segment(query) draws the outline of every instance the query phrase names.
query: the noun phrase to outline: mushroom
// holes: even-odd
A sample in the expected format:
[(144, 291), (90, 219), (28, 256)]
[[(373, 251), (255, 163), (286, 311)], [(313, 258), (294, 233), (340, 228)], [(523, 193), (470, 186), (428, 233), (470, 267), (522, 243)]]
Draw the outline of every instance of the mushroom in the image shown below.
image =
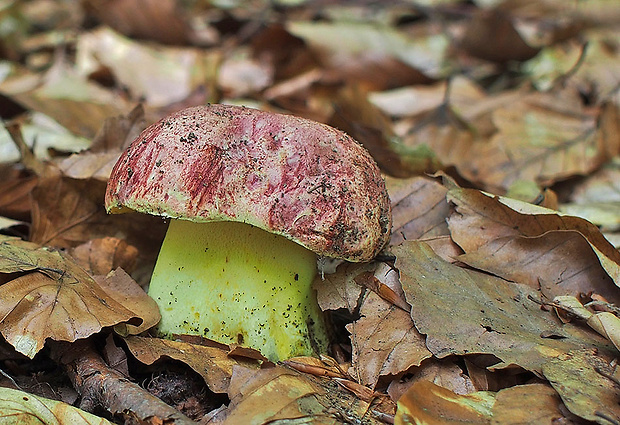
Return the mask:
[(348, 135), (329, 126), (297, 117), (235, 106), (214, 104), (189, 108), (175, 113), (146, 128), (120, 157), (111, 174), (106, 193), (106, 209), (110, 213), (133, 211), (157, 215), (171, 219), (153, 274), (148, 291), (160, 307), (162, 319), (156, 331), (163, 337), (185, 334), (197, 335), (228, 344), (238, 344), (260, 350), (269, 359), (275, 361), (299, 355), (314, 355), (326, 351), (328, 335), (312, 284), (317, 272), (317, 258), (334, 258), (354, 262), (370, 261), (380, 251), (390, 235), (391, 225), (390, 201), (378, 167), (365, 149)]

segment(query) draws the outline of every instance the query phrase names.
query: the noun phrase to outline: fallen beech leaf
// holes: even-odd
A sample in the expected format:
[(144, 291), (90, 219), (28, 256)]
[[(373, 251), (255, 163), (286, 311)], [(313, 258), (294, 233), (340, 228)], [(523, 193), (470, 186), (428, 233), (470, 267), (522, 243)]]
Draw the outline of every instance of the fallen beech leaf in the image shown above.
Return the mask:
[(530, 384), (528, 385), (519, 385), (512, 387), (503, 389), (496, 394), (496, 401), (492, 408), (492, 412), (491, 425), (510, 425), (554, 423), (562, 420), (566, 417), (562, 412), (562, 402), (554, 389), (547, 385), (543, 384)]
[(131, 272), (135, 266), (138, 254), (137, 248), (128, 244), (123, 240), (110, 237), (93, 239), (70, 250), (69, 252), (72, 257), (78, 264), (92, 275), (106, 275), (114, 269), (121, 268), (129, 272)]
[(386, 186), (391, 197), (393, 221), (391, 245), (396, 245), (405, 240), (430, 238), (449, 234), (445, 218), (449, 215), (449, 205), (446, 199), (447, 188), (427, 177), (415, 177), (407, 179), (398, 179), (386, 177)]
[(578, 216), (583, 218), (601, 227), (605, 230), (614, 231), (620, 230), (620, 157), (616, 157), (598, 171), (590, 176), (582, 183), (575, 186), (570, 196), (571, 202), (560, 206), (560, 211), (566, 214)]
[(538, 289), (549, 298), (559, 295), (576, 295), (580, 292), (594, 292), (615, 303), (620, 300), (620, 291), (616, 285), (620, 285), (620, 254), (602, 235), (597, 227), (578, 217), (565, 216), (554, 211), (506, 198), (494, 198), (472, 189), (452, 188), (448, 194), (448, 200), (456, 205), (455, 213), (450, 216), (448, 223), (453, 239), (466, 252), (459, 259), (469, 265)]
[[(539, 295), (527, 286), (508, 282), (490, 275), (459, 267), (441, 260), (424, 242), (407, 241), (392, 250), (397, 257), (396, 266), (400, 272), (402, 285), (408, 302), (412, 305), (411, 315), (419, 332), (427, 335), (426, 345), (436, 357), (442, 358), (452, 354), (466, 354), (483, 353), (492, 354), (502, 361), (488, 368), (501, 369), (514, 364), (540, 375), (543, 365), (553, 358), (574, 349), (597, 347), (603, 356), (613, 356), (614, 347), (593, 331), (569, 324), (563, 325), (553, 313), (541, 310), (531, 298), (537, 299)], [(555, 338), (544, 338), (545, 331)]]
[(543, 374), (559, 394), (567, 408), (574, 414), (588, 420), (597, 422), (602, 424), (613, 423), (609, 418), (616, 420), (620, 417), (620, 407), (617, 401), (617, 386), (613, 381), (601, 374), (613, 375), (613, 368), (605, 361), (599, 357), (591, 350), (574, 350), (548, 362), (542, 368)]
[(32, 358), (43, 346), (46, 339), (50, 338), (57, 341), (74, 341), (79, 338), (84, 338), (99, 331), (104, 327), (126, 322), (138, 325), (142, 320), (104, 292), (88, 274), (62, 253), (14, 238), (0, 236), (0, 273), (16, 273), (8, 278), (19, 276), (0, 286), (0, 331), (7, 341), (19, 352)]
[(576, 90), (568, 90), (558, 93), (548, 92), (544, 93), (534, 92), (523, 96), (494, 110), (490, 115), (497, 130), (488, 142), (473, 144), (469, 155), (470, 162), (458, 168), (474, 181), (482, 182), (490, 190), (497, 193), (502, 193), (514, 183), (520, 180), (532, 181), (542, 185), (548, 185), (571, 176), (588, 174), (620, 152), (620, 137), (617, 132), (617, 106), (610, 103), (599, 107), (594, 114), (582, 109)]
[(568, 312), (585, 321), (594, 330), (614, 344), (614, 345), (620, 351), (620, 318), (610, 312), (604, 312), (592, 313), (581, 304), (575, 297), (567, 296), (558, 296), (553, 299), (553, 306)]
[(468, 375), (464, 373), (460, 366), (450, 359), (444, 359), (440, 360), (433, 358), (425, 361), (417, 368), (413, 368), (407, 373), (412, 375), (410, 379), (402, 380), (394, 380), (389, 384), (388, 393), (392, 399), (396, 401), (417, 381), (430, 381), (437, 385), (462, 395), (475, 392), (476, 388)]
[(449, 390), (436, 385), (428, 381), (418, 381), (412, 385), (406, 393), (398, 400), (398, 408), (395, 418), (395, 425), (417, 424), (440, 425), (455, 423), (464, 424), (490, 424), (491, 410), (495, 401), (495, 394), (488, 392), (479, 392), (466, 395), (458, 395)]
[(352, 423), (379, 423), (368, 413), (371, 408), (385, 414), (394, 414), (395, 406), (385, 397), (380, 397), (371, 404), (361, 400), (332, 379), (316, 377), (312, 375), (304, 374), (283, 366), (256, 370), (235, 366), (228, 393), (231, 401), (227, 409), (220, 411), (213, 421), (214, 424), (257, 424), (283, 422), (335, 425), (343, 423), (343, 418)]
[[(94, 239), (103, 238), (113, 235), (117, 238), (122, 239), (138, 250), (137, 268), (132, 273), (132, 277), (142, 284), (148, 283), (165, 232), (166, 224), (161, 218), (141, 214), (107, 215), (104, 206), (105, 182), (93, 179), (80, 180), (59, 176), (52, 176), (39, 179), (39, 183), (32, 193), (32, 224), (30, 236), (31, 241), (41, 244), (62, 248), (70, 248), (78, 246)], [(143, 229), (150, 229), (146, 233)]]
[(62, 402), (41, 397), (21, 391), (8, 388), (0, 388), (0, 422), (6, 423), (26, 425), (55, 424), (96, 425), (112, 425), (112, 423), (106, 420)]
[(75, 135), (91, 138), (95, 135), (106, 118), (118, 115), (126, 110), (130, 109), (123, 97), (117, 95), (107, 90), (79, 75), (61, 58), (42, 76), (23, 72), (0, 83), (0, 92), (31, 109), (42, 113), (52, 118)]
[(133, 335), (137, 335), (153, 327), (160, 321), (161, 317), (158, 305), (123, 269), (119, 268), (112, 271), (105, 276), (95, 276), (95, 280), (104, 291), (121, 304), (142, 319), (142, 323), (137, 326), (127, 323), (120, 323), (114, 327), (115, 331), (122, 336)]
[(191, 47), (168, 47), (162, 46), (154, 47), (125, 37), (106, 27), (102, 27), (89, 32), (82, 33), (77, 40), (76, 53), (77, 70), (83, 75), (88, 75), (103, 67), (110, 69), (117, 80), (130, 89), (135, 100), (143, 99), (148, 106), (163, 107), (185, 99), (202, 84), (210, 78), (215, 79), (215, 64), (219, 59), (219, 54)]
[(30, 193), (37, 183), (36, 176), (26, 174), (13, 165), (0, 167), (0, 215), (18, 220), (28, 220), (30, 217)]
[(426, 347), (424, 337), (417, 332), (408, 310), (404, 310), (384, 300), (373, 292), (369, 292), (366, 297), (360, 309), (360, 319), (345, 326), (351, 335), (351, 342), (353, 350), (353, 357), (351, 369), (351, 375), (362, 384), (374, 388), (381, 376), (390, 375), (396, 375), (407, 370), (413, 366), (419, 366), (423, 360), (432, 356)]
[[(356, 283), (371, 290), (388, 303), (400, 308), (401, 309), (406, 312), (410, 312), (411, 306), (404, 300), (404, 294), (400, 288), (398, 292), (396, 291), (376, 277), (375, 274), (368, 272), (363, 272), (354, 279)], [(385, 273), (386, 277), (390, 272), (390, 270)], [(388, 267), (392, 267), (384, 263)], [(379, 272), (379, 269), (375, 272), (375, 273)]]
[(247, 368), (258, 368), (258, 363), (248, 360), (242, 360), (228, 356), (227, 351), (217, 348), (202, 346), (175, 341), (134, 336), (125, 339), (127, 346), (137, 360), (145, 364), (150, 365), (163, 358), (169, 358), (183, 362), (196, 372), (201, 375), (207, 385), (214, 393), (227, 393), (234, 365), (241, 365)]
[(479, 9), (468, 22), (465, 32), (460, 42), (461, 47), (474, 56), (487, 60), (503, 63), (513, 60), (522, 61), (532, 58), (538, 53), (539, 49), (531, 46), (526, 43), (515, 28), (510, 17), (505, 11), (499, 10)]
[(336, 310), (342, 308), (346, 308), (349, 312), (353, 312), (358, 308), (364, 289), (355, 282), (355, 278), (362, 273), (369, 271), (374, 271), (376, 264), (370, 263), (345, 263), (338, 267), (335, 273), (331, 274), (325, 274), (324, 279), (319, 276), (314, 281), (313, 286), (317, 293), (317, 300), (322, 310)]
[(184, 17), (179, 4), (173, 0), (87, 0), (84, 5), (105, 24), (113, 28), (127, 36), (131, 36), (138, 39), (148, 39), (170, 44), (182, 44), (188, 41), (188, 31), (191, 27)]

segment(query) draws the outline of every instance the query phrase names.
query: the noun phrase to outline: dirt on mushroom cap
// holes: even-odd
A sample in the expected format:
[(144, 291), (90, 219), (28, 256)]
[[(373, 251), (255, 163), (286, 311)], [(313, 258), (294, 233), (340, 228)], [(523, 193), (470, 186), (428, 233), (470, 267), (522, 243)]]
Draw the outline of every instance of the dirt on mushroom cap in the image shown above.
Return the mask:
[(121, 212), (128, 209), (151, 214), (202, 222), (231, 220), (245, 222), (291, 239), (320, 255), (354, 261), (367, 261), (376, 255), (389, 238), (391, 227), (390, 201), (377, 165), (365, 149), (348, 135), (329, 126), (305, 119), (242, 107), (216, 104), (189, 108), (172, 114), (147, 128), (122, 155), (113, 170), (107, 187), (106, 207), (109, 212)]

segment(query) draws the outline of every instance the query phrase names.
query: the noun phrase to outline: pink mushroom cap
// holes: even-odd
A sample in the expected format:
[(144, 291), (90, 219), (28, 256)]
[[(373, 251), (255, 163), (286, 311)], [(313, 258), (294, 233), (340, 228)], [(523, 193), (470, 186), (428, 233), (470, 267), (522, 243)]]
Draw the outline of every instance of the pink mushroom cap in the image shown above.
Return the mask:
[(354, 262), (368, 261), (378, 253), (389, 238), (391, 227), (391, 207), (384, 181), (374, 160), (362, 146), (348, 135), (332, 127), (303, 118), (235, 106), (214, 104), (188, 108), (172, 114), (145, 129), (120, 157), (111, 174), (106, 193), (106, 209), (113, 214), (130, 210), (197, 222), (228, 221), (244, 222), (295, 241), (320, 256), (343, 259)]

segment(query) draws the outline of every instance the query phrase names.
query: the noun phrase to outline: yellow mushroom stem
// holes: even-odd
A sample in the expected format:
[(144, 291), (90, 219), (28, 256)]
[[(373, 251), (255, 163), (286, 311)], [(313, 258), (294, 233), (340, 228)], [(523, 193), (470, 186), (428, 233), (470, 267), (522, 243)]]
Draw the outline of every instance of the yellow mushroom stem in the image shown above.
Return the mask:
[(198, 223), (181, 220), (171, 220), (150, 284), (149, 293), (159, 305), (162, 317), (158, 330), (161, 336), (171, 337), (175, 334), (199, 335), (226, 344), (232, 343), (257, 349), (270, 360), (277, 361), (300, 355), (318, 355), (326, 350), (328, 340), (322, 314), (318, 306), (312, 284), (316, 274), (316, 255), (309, 250), (285, 238), (243, 223), (233, 222)]

